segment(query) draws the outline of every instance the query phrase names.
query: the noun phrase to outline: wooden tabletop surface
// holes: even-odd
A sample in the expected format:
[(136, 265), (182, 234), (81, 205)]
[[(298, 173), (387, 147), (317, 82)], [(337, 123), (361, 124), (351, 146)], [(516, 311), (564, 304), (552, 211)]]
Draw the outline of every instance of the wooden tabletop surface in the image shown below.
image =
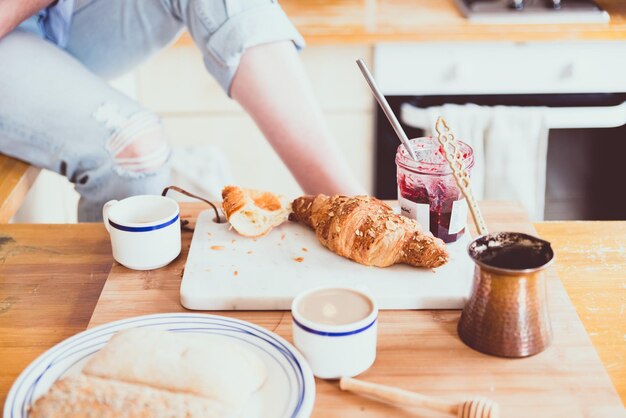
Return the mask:
[[(112, 264), (109, 241), (105, 229), (100, 224), (79, 224), (75, 225), (1, 225), (0, 231), (0, 404), (4, 403), (7, 391), (18, 374), (38, 355), (56, 343), (86, 328), (89, 322)], [(553, 243), (557, 257), (556, 269), (623, 402), (626, 401), (626, 379), (625, 346), (626, 324), (624, 311), (626, 304), (626, 222), (544, 222), (535, 225), (539, 235)], [(194, 216), (200, 207), (196, 205), (185, 205), (187, 216)], [(191, 234), (186, 232), (187, 243)], [(482, 203), (489, 208), (490, 202)]]
[[(531, 24), (497, 25), (474, 24), (467, 21), (452, 0), (280, 0), (281, 6), (309, 44), (368, 43), (391, 42), (452, 41), (514, 41), (577, 40), (626, 40), (626, 3), (622, 0), (596, 0), (609, 13), (612, 20), (607, 24)], [(186, 33), (177, 44), (182, 45), (193, 43), (191, 39)]]

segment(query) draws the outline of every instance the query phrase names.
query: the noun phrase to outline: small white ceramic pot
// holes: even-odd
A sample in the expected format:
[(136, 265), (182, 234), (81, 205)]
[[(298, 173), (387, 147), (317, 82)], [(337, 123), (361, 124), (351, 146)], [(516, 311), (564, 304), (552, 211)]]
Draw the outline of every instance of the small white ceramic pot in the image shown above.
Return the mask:
[[(356, 289), (336, 287), (323, 287), (309, 290), (297, 296), (292, 303), (292, 313), (293, 321), (292, 330), (294, 344), (307, 359), (315, 376), (325, 379), (338, 379), (345, 376), (352, 377), (364, 372), (374, 363), (376, 356), (378, 307), (373, 298), (365, 292)], [(298, 308), (301, 301), (309, 295), (320, 290), (343, 290), (360, 294), (369, 300), (372, 307), (371, 312), (365, 317), (355, 322), (346, 324), (336, 325), (317, 323), (302, 316)]]
[(103, 221), (110, 235), (114, 259), (126, 267), (137, 270), (149, 270), (159, 268), (168, 264), (178, 256), (181, 250), (181, 238), (179, 208), (178, 203), (172, 199), (165, 197), (153, 195), (140, 195), (127, 198), (120, 201), (114, 200), (107, 202), (103, 207)]

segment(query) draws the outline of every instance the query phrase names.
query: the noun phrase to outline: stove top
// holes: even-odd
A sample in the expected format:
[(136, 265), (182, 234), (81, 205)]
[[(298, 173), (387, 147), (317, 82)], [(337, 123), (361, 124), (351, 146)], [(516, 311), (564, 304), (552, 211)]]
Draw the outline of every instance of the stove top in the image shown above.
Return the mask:
[(536, 23), (540, 24), (557, 23), (607, 23), (610, 19), (609, 14), (601, 8), (592, 0), (454, 0), (464, 14), (472, 23), (496, 24), (500, 23), (504, 24), (517, 23), (521, 24)]

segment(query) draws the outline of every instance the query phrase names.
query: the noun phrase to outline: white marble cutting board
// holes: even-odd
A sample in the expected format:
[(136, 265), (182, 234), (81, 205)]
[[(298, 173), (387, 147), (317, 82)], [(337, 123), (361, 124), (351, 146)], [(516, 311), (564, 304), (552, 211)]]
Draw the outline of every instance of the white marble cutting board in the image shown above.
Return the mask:
[(435, 270), (398, 265), (386, 268), (366, 267), (332, 253), (319, 243), (313, 231), (297, 223), (287, 222), (263, 237), (254, 239), (244, 237), (229, 229), (229, 223), (219, 224), (213, 222), (213, 214), (207, 210), (199, 215), (188, 256), (180, 289), (181, 302), (184, 307), (195, 310), (288, 310), (293, 298), (301, 292), (314, 287), (329, 285), (354, 287), (368, 291), (374, 296), (381, 309), (461, 309), (469, 295), (473, 270), (473, 263), (465, 251), (470, 240), (467, 233), (456, 243), (447, 245), (452, 257), (447, 264)]

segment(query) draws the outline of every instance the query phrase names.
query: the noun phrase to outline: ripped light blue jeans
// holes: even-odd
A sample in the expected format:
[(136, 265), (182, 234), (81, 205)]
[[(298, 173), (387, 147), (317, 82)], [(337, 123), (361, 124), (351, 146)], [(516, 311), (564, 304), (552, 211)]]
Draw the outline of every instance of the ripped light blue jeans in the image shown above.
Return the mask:
[(168, 159), (170, 151), (157, 116), (107, 84), (106, 80), (123, 74), (174, 40), (183, 28), (187, 28), (203, 55), (206, 68), (228, 93), (241, 57), (247, 47), (282, 40), (292, 40), (297, 47), (303, 46), (303, 40), (274, 0), (76, 0), (67, 46), (63, 49), (45, 39), (34, 16), (0, 40), (0, 152), (67, 176), (81, 196), (78, 217), (80, 221), (96, 221), (101, 219), (101, 208), (106, 201), (138, 194), (157, 194), (169, 181)]

